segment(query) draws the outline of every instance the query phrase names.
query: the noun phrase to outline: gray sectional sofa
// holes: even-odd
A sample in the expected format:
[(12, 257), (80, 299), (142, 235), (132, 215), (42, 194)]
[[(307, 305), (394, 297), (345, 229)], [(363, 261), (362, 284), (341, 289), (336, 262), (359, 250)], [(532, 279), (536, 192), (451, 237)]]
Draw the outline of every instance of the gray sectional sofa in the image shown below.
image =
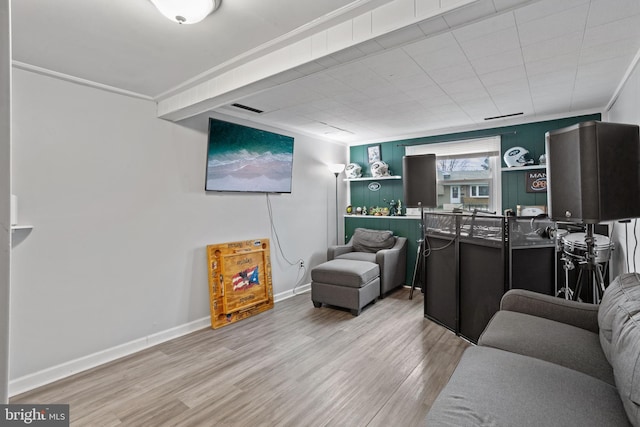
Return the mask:
[(608, 287), (599, 306), (566, 300), (523, 290), (511, 290), (504, 295), (500, 310), (491, 320), (479, 340), (478, 345), (467, 349), (449, 381), (432, 406), (426, 420), (427, 426), (630, 426), (640, 426), (640, 274), (630, 273), (619, 276)]

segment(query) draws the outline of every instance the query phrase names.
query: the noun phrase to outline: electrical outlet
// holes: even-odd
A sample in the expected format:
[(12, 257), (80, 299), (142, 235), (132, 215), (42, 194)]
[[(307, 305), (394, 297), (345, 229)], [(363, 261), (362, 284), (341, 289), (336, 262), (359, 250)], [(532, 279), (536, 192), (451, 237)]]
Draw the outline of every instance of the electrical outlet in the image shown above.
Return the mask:
[(303, 268), (304, 266), (304, 262), (303, 260), (299, 260), (299, 268)]

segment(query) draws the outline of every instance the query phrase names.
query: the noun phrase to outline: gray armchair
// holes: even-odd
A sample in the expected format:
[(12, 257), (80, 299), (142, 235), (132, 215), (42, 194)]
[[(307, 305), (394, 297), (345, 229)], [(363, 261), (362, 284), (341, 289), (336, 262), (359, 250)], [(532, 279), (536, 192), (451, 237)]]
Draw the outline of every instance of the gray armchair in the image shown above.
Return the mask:
[(407, 238), (394, 236), (392, 231), (356, 228), (352, 237), (346, 245), (335, 245), (328, 248), (327, 256), (328, 260), (339, 259), (347, 259), (373, 262), (378, 264), (380, 269), (380, 298), (393, 289), (405, 284), (406, 274), (406, 256)]

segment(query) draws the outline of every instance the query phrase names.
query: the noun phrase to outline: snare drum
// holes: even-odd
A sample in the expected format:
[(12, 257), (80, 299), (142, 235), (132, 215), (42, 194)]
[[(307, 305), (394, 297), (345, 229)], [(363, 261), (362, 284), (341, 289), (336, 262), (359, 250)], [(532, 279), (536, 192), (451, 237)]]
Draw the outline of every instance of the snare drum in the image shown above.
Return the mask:
[(554, 240), (556, 247), (556, 251), (559, 252), (563, 251), (563, 241), (565, 237), (569, 234), (568, 230), (564, 229), (557, 229), (554, 236)]
[[(586, 257), (587, 249), (587, 245), (585, 241), (586, 233), (572, 233), (562, 237), (563, 249), (564, 253), (571, 257), (584, 259)], [(604, 263), (609, 261), (614, 245), (607, 236), (601, 235), (594, 235), (594, 250), (595, 256), (594, 261), (598, 263)]]

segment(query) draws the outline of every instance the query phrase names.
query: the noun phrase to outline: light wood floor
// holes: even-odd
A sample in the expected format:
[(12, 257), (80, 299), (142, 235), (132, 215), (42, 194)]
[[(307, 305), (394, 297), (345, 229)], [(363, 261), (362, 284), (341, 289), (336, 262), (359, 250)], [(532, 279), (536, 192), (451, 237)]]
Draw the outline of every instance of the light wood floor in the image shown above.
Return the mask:
[(79, 426), (424, 426), (423, 419), (433, 401), (450, 376), (468, 343), (423, 317), (423, 295), (417, 290), (412, 301), (408, 299), (408, 288), (402, 288), (365, 309), (359, 317), (353, 317), (349, 312), (326, 307), (314, 308), (308, 293), (277, 303), (274, 309), (217, 330), (205, 329), (12, 398), (10, 403), (70, 403), (71, 425)]

